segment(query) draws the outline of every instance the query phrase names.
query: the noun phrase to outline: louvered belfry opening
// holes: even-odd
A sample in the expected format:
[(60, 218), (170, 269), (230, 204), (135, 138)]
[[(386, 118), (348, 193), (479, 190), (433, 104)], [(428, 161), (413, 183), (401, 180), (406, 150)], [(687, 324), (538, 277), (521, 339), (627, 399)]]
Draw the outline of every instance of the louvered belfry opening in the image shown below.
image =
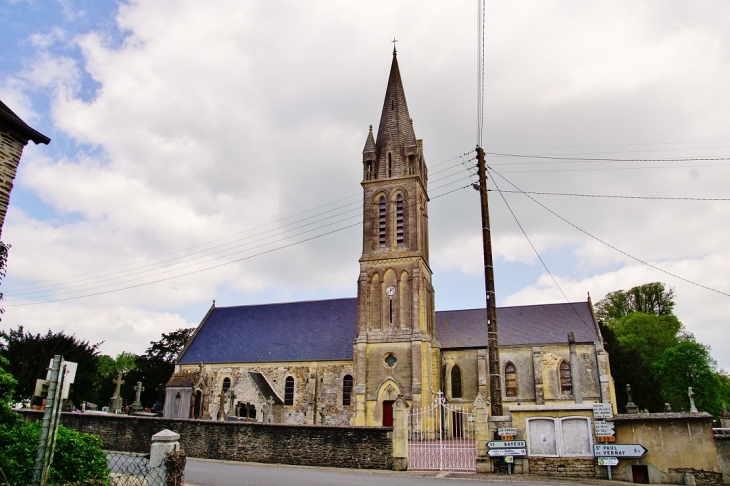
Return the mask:
[(402, 195), (398, 195), (396, 205), (396, 214), (397, 236), (397, 245), (400, 247), (404, 246), (404, 210), (403, 199)]
[(386, 247), (386, 202), (385, 197), (381, 197), (379, 203), (379, 247)]

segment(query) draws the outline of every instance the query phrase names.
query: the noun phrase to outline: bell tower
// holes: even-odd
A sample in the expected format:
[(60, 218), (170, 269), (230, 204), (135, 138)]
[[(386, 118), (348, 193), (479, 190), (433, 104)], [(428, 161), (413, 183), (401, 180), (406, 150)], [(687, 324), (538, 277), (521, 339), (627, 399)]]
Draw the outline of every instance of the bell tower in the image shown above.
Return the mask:
[(363, 152), (363, 251), (359, 263), (357, 336), (354, 343), (354, 381), (352, 413), (352, 425), (392, 425), (392, 402), (400, 395), (412, 406), (421, 407), (431, 403), (440, 385), (439, 359), (440, 345), (435, 339), (434, 325), (435, 319), (434, 293), (429, 262), (427, 172), (421, 140), (417, 140), (407, 106), (395, 49), (376, 139), (371, 125)]

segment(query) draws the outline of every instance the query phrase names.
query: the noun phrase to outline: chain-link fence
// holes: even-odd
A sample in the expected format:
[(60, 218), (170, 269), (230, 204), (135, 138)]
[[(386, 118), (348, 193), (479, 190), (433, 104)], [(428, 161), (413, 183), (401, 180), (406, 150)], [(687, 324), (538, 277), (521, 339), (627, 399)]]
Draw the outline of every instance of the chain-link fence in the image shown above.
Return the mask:
[(111, 486), (162, 486), (166, 484), (166, 471), (164, 466), (149, 468), (149, 455), (147, 454), (110, 451), (105, 451), (107, 455), (110, 473)]

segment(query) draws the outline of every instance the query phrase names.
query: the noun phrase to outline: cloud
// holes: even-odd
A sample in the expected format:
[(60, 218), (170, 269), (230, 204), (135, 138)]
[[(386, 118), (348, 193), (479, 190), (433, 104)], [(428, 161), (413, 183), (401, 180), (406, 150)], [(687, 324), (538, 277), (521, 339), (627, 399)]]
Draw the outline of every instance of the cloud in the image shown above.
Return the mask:
[[(483, 269), (478, 196), (470, 188), (435, 197), (468, 184), (475, 142), (476, 78), (475, 5), (377, 1), (366, 4), (317, 3), (213, 2), (142, 0), (118, 5), (113, 24), (73, 31), (69, 26), (26, 34), (37, 55), (0, 80), (0, 95), (32, 120), (51, 119), (55, 131), (51, 147), (27, 146), (15, 189), (50, 208), (43, 215), (30, 203), (11, 204), (3, 234), (13, 245), (5, 292), (8, 306), (14, 298), (58, 299), (99, 292), (99, 296), (48, 305), (62, 316), (73, 316), (84, 307), (103, 316), (81, 328), (70, 318), (62, 323), (36, 310), (36, 321), (103, 335), (115, 312), (159, 322), (161, 327), (198, 322), (213, 297), (234, 304), (354, 295), (362, 240), (358, 226), (302, 243), (296, 243), (358, 222), (360, 207), (361, 152), (370, 123), (377, 126), (390, 65), (390, 41), (395, 34), (410, 113), (429, 165), (431, 262), (435, 271), (477, 274)], [(730, 102), (725, 94), (730, 77), (730, 14), (718, 4), (703, 5), (657, 2), (609, 4), (526, 2), (487, 5), (484, 144), (490, 152), (615, 159), (711, 158), (728, 154)], [(539, 201), (581, 229), (635, 257), (730, 293), (721, 276), (728, 273), (727, 203), (534, 195)], [(596, 300), (609, 291), (659, 279), (678, 287), (678, 316), (708, 341), (719, 341), (726, 297), (692, 287), (645, 267), (562, 221), (521, 194), (508, 193), (504, 198), (570, 299), (583, 299), (589, 290)], [(729, 181), (727, 162), (638, 162), (529, 159), (488, 155), (490, 189), (529, 191), (594, 195), (722, 197)], [(540, 264), (498, 193), (492, 191), (490, 205), (495, 261), (534, 271)], [(526, 303), (563, 300), (550, 279), (505, 274), (525, 288), (499, 302)], [(3, 324), (15, 325), (31, 314), (9, 306)], [(148, 336), (134, 326), (128, 328), (128, 338), (147, 345)], [(100, 293), (120, 287), (133, 287), (119, 293)]]

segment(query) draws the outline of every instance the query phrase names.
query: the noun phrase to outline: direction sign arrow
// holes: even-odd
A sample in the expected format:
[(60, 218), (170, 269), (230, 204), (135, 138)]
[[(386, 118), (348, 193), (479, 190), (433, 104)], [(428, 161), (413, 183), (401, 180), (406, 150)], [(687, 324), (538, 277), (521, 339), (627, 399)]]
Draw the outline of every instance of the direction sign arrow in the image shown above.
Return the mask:
[(648, 452), (646, 448), (639, 444), (617, 444), (594, 444), (594, 456), (599, 457), (614, 457), (637, 458), (643, 457)]
[(594, 418), (598, 419), (599, 418), (613, 418), (613, 409), (611, 404), (603, 403), (594, 403), (592, 406), (594, 414)]
[(615, 426), (613, 422), (597, 421), (595, 423), (595, 430), (596, 436), (613, 436), (615, 433)]
[(526, 456), (526, 448), (512, 448), (510, 449), (489, 449), (487, 452), (490, 457), (496, 457), (517, 456)]
[(498, 448), (526, 448), (526, 441), (522, 440), (514, 440), (508, 441), (502, 440), (504, 441), (491, 441), (487, 442), (487, 446), (489, 449)]

